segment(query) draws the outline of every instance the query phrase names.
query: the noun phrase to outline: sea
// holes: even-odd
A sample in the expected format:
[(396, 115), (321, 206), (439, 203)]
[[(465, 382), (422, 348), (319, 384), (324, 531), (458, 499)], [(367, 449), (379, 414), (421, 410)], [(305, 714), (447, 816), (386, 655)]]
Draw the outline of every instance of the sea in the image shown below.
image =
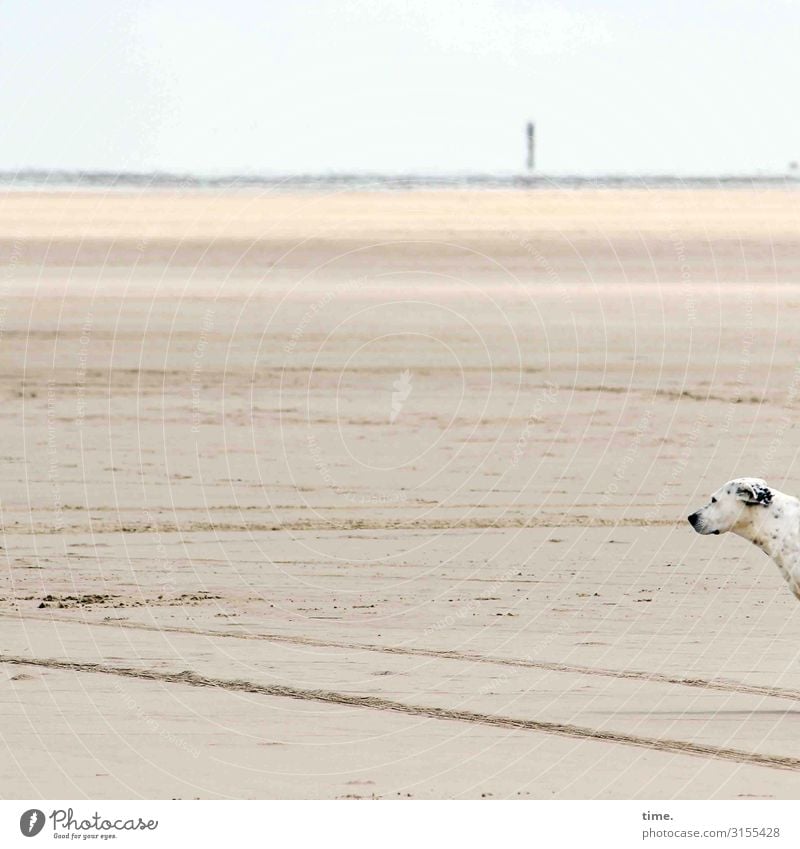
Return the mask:
[(8, 190), (199, 190), (219, 190), (304, 191), (315, 192), (338, 191), (490, 190), (615, 189), (670, 189), (779, 188), (794, 189), (800, 186), (800, 171), (776, 174), (684, 175), (656, 174), (630, 175), (551, 175), (535, 173), (483, 174), (384, 174), (380, 173), (256, 174), (252, 173), (209, 175), (165, 172), (138, 173), (130, 172), (44, 170), (22, 170), (11, 172), (0, 172), (0, 186)]

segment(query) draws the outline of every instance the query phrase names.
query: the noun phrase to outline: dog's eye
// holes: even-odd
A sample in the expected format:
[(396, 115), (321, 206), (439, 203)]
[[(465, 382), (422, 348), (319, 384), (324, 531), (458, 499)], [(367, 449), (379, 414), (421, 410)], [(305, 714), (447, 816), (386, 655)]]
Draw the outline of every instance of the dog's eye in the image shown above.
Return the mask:
[(714, 497), (712, 497), (711, 502), (713, 504), (717, 503), (717, 499)]

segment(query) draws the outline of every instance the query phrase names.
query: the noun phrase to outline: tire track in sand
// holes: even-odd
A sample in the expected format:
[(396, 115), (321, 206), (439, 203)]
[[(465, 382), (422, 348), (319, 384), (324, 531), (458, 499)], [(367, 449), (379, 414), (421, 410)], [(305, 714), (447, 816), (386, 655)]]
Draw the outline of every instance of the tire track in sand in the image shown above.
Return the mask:
[(231, 692), (245, 692), (254, 694), (391, 712), (420, 717), (465, 722), (513, 730), (529, 730), (577, 739), (590, 739), (675, 754), (683, 754), (791, 771), (800, 771), (800, 759), (786, 756), (769, 755), (678, 740), (651, 738), (569, 724), (493, 715), (461, 710), (411, 704), (374, 696), (350, 695), (334, 691), (302, 689), (281, 685), (265, 685), (243, 680), (230, 680), (205, 677), (191, 671), (175, 673), (91, 663), (66, 661), (54, 659), (38, 659), (0, 654), (0, 663), (88, 673), (97, 673), (167, 683), (220, 689)]
[(310, 637), (263, 633), (246, 634), (208, 629), (149, 625), (142, 623), (114, 621), (96, 621), (74, 618), (59, 621), (51, 617), (31, 615), (22, 616), (0, 613), (0, 618), (39, 621), (53, 623), (129, 629), (160, 633), (171, 633), (227, 639), (252, 640), (322, 648), (332, 648), (409, 656), (461, 661), (617, 679), (638, 680), (741, 694), (800, 701), (800, 691), (782, 688), (724, 680), (694, 677), (689, 678), (636, 670), (623, 670), (563, 663), (527, 658), (507, 658), (456, 651), (327, 640)]
[(680, 527), (686, 522), (682, 519), (664, 518), (623, 517), (616, 519), (584, 515), (532, 517), (528, 516), (437, 519), (369, 519), (332, 516), (328, 519), (302, 519), (266, 521), (204, 521), (188, 519), (182, 522), (168, 521), (137, 522), (131, 521), (109, 521), (93, 517), (88, 511), (85, 523), (75, 522), (58, 526), (26, 520), (8, 521), (4, 533), (24, 536), (43, 535), (123, 533), (127, 534), (210, 533), (332, 531), (459, 531), (579, 527), (584, 528), (661, 527)]

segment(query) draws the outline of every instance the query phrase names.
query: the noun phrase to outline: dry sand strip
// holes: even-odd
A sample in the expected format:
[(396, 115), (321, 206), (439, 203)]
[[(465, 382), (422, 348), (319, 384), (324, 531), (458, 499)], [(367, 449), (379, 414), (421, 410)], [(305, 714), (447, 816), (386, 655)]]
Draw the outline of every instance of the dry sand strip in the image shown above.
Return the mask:
[(741, 241), (745, 235), (768, 240), (797, 237), (796, 193), (779, 189), (618, 189), (600, 188), (577, 191), (554, 189), (529, 191), (489, 190), (443, 190), (399, 192), (281, 192), (237, 191), (209, 192), (136, 190), (116, 192), (24, 191), (8, 193), (0, 210), (0, 236), (12, 243), (14, 237), (52, 251), (51, 241), (83, 244), (91, 235), (93, 252), (107, 242), (144, 241), (126, 262), (185, 243), (200, 251), (221, 242), (235, 242), (246, 246), (263, 239), (286, 240), (297, 245), (313, 237), (345, 242), (349, 239), (369, 241), (407, 239), (463, 242), (479, 236), (520, 243), (519, 235), (624, 237), (635, 241), (647, 235)]
[(170, 683), (221, 689), (232, 692), (241, 692), (400, 713), (429, 718), (467, 722), (507, 729), (523, 729), (579, 739), (592, 739), (679, 754), (686, 754), (784, 770), (800, 771), (800, 759), (698, 744), (680, 740), (656, 739), (572, 725), (535, 720), (483, 714), (467, 711), (411, 704), (373, 696), (358, 696), (323, 690), (307, 690), (281, 685), (264, 685), (249, 681), (209, 678), (190, 671), (171, 673), (152, 670), (52, 659), (36, 659), (0, 654), (0, 663), (104, 674)]
[[(74, 624), (208, 637), (213, 638), (272, 642), (292, 645), (339, 649), (451, 660), (575, 674), (614, 679), (635, 680), (749, 695), (771, 697), (800, 702), (800, 691), (784, 688), (763, 686), (728, 680), (718, 680), (695, 677), (689, 678), (639, 670), (617, 669), (571, 664), (528, 658), (505, 658), (451, 650), (441, 650), (401, 646), (384, 646), (376, 644), (317, 639), (312, 637), (262, 633), (243, 633), (199, 628), (149, 625), (142, 623), (116, 621), (101, 621), (74, 618), (69, 620), (69, 624)], [(0, 618), (31, 621), (53, 622), (52, 617), (28, 615), (23, 616), (0, 613)]]

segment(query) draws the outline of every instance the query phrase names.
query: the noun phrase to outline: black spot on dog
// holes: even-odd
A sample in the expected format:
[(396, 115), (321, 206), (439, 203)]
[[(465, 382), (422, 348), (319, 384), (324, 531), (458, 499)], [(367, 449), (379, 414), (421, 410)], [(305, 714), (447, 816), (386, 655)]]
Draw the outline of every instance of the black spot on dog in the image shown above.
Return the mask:
[(770, 489), (765, 486), (747, 484), (739, 487), (737, 490), (736, 495), (747, 504), (751, 506), (756, 505), (768, 506), (772, 501), (773, 495)]

